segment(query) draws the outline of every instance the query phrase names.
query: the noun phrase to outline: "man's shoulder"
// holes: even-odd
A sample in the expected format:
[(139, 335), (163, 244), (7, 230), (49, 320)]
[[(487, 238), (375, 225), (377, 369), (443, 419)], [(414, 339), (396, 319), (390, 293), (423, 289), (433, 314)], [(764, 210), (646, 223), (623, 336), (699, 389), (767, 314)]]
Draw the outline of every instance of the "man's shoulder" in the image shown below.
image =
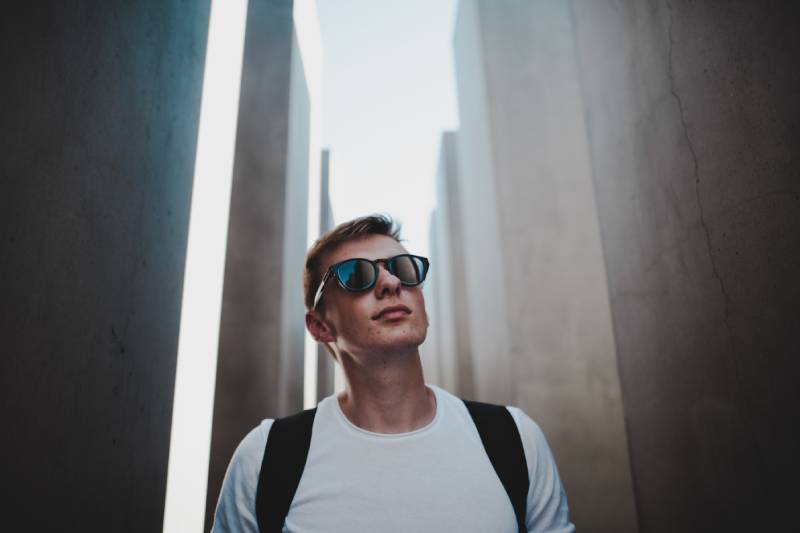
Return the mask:
[(264, 419), (255, 427), (242, 439), (234, 453), (234, 459), (239, 462), (248, 464), (256, 460), (260, 463), (262, 459), (268, 436), (274, 420), (272, 419)]
[[(489, 402), (478, 402), (500, 407), (505, 407), (511, 415), (521, 435), (527, 435), (538, 440), (544, 437), (541, 429), (537, 423), (519, 407)], [(465, 400), (439, 387), (432, 385), (427, 385), (438, 393), (437, 397), (441, 398), (458, 405), (459, 409), (468, 412), (464, 403)]]
[(253, 439), (262, 438), (265, 440), (268, 435), (274, 421), (274, 419), (270, 418), (264, 419), (248, 433), (245, 439), (251, 438)]
[[(517, 406), (500, 404), (487, 402), (482, 402), (497, 407), (502, 407), (506, 409), (512, 417), (521, 439), (526, 458), (529, 466), (534, 465), (540, 460), (543, 454), (546, 455), (550, 453), (546, 437), (540, 427), (527, 413)], [(449, 396), (463, 404), (461, 399), (445, 392)], [(464, 407), (464, 411), (468, 410)]]
[(521, 408), (514, 406), (505, 406), (513, 418), (521, 435), (537, 440), (544, 440), (544, 435), (539, 425), (528, 415)]
[(274, 419), (265, 419), (248, 433), (240, 442), (233, 454), (227, 470), (218, 501), (212, 531), (216, 532), (239, 531), (257, 531), (255, 508), (255, 498), (265, 446)]

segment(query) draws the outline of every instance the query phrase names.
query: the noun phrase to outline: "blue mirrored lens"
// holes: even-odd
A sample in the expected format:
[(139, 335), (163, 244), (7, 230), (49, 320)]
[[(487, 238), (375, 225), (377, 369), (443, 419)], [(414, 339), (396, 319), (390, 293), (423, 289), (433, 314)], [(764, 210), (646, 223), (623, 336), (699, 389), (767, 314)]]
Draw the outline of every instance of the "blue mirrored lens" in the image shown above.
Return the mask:
[(375, 274), (374, 267), (367, 261), (359, 259), (354, 259), (343, 262), (336, 269), (336, 273), (338, 278), (346, 288), (357, 291), (366, 289), (373, 283)]

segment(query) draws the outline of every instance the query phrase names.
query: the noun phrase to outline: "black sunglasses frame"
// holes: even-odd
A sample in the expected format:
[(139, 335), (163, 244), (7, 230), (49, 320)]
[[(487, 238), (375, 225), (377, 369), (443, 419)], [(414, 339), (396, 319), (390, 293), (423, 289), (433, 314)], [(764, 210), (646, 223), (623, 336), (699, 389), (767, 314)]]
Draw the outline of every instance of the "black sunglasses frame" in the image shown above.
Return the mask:
[[(336, 278), (339, 286), (348, 291), (356, 293), (366, 291), (374, 287), (377, 281), (379, 274), (379, 263), (383, 263), (389, 273), (399, 278), (394, 267), (396, 260), (402, 257), (408, 257), (419, 260), (422, 266), (422, 269), (419, 275), (419, 281), (410, 283), (400, 280), (402, 285), (408, 287), (418, 286), (425, 281), (430, 265), (428, 258), (411, 254), (399, 254), (388, 258), (372, 260), (364, 258), (350, 258), (332, 265), (328, 269), (322, 279), (319, 287), (315, 295), (314, 301), (312, 309), (316, 309), (325, 287), (331, 277)], [(362, 288), (356, 288), (348, 287), (342, 280), (338, 271), (339, 267), (352, 261), (364, 261), (372, 265), (374, 272), (371, 282)]]

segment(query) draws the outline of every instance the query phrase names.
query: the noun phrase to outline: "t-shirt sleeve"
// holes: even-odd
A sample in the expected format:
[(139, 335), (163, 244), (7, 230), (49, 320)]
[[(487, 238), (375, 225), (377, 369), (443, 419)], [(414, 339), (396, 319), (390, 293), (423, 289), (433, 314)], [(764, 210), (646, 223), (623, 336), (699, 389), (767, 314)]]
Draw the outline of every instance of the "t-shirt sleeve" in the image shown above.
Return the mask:
[(517, 407), (508, 407), (517, 425), (522, 441), (528, 467), (530, 484), (527, 497), (526, 527), (528, 532), (571, 533), (576, 528), (569, 522), (567, 498), (560, 480), (555, 462), (543, 432), (535, 422)]
[(261, 465), (268, 434), (272, 424), (272, 419), (267, 419), (245, 436), (235, 451), (226, 472), (216, 508), (212, 533), (223, 533), (234, 532), (259, 533), (256, 515), (255, 504), (255, 499)]

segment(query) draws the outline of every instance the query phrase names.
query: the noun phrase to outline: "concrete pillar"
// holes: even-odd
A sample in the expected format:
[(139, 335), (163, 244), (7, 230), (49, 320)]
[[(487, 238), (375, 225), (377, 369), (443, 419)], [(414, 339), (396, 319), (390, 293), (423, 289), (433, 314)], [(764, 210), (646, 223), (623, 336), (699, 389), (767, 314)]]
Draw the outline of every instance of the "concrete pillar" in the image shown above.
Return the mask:
[(0, 133), (2, 188), (0, 195), (0, 290), (1, 388), (5, 493), (3, 529), (11, 531), (57, 531), (74, 523), (83, 531), (160, 531), (162, 526), (184, 266), (209, 10), (209, 2), (146, 1), (134, 3), (113, 0), (90, 3), (41, 2), (8, 6), (0, 20), (0, 63), (4, 72), (0, 95), (3, 107)]
[[(320, 235), (334, 228), (334, 221), (332, 207), (330, 200), (330, 149), (324, 149), (321, 153), (321, 172)], [(317, 350), (317, 398), (320, 400), (334, 393), (334, 379), (336, 363), (332, 356), (322, 345), (318, 343)]]
[(425, 382), (452, 390), (452, 383), (448, 384), (443, 376), (442, 343), (444, 332), (441, 319), (441, 300), (439, 296), (439, 290), (440, 284), (438, 278), (440, 274), (441, 262), (441, 247), (439, 243), (440, 224), (438, 224), (439, 214), (438, 206), (430, 215), (429, 226), (429, 247), (428, 258), (430, 262), (430, 268), (422, 288), (429, 325), (425, 340), (420, 347), (420, 355)]
[(453, 321), (454, 353), (452, 360), (452, 369), (455, 392), (465, 398), (475, 398), (473, 368), (473, 356), (470, 341), (470, 325), (468, 312), (470, 304), (470, 296), (466, 283), (466, 267), (464, 263), (464, 218), (469, 214), (464, 212), (459, 184), (460, 180), (457, 149), (458, 143), (458, 132), (445, 132), (442, 136), (440, 163), (438, 174), (437, 191), (444, 210), (442, 222), (448, 246), (444, 251), (448, 259), (442, 263), (443, 277), (449, 281)]
[(459, 202), (472, 216), (465, 217), (462, 229), (465, 261), (470, 263), (470, 268), (465, 270), (465, 281), (469, 290), (481, 297), (469, 299), (468, 320), (482, 325), (470, 331), (470, 344), (474, 355), (475, 393), (477, 398), (496, 403), (512, 403), (515, 399), (512, 383), (511, 350), (511, 335), (507, 308), (506, 271), (499, 264), (485, 259), (502, 257), (500, 237), (501, 233), (494, 173), (491, 132), (488, 126), (491, 113), (490, 104), (487, 98), (487, 78), (482, 39), (479, 29), (478, 5), (473, 1), (464, 1), (459, 3), (454, 34), (454, 54), (459, 104), (460, 135), (457, 149), (460, 172)]
[(455, 31), (455, 49), (461, 128), (458, 134), (459, 188), (462, 217), (466, 292), (476, 398), (518, 405), (542, 426), (554, 452), (570, 502), (572, 520), (583, 531), (635, 531), (636, 519), (612, 326), (573, 40), (569, 5), (561, 2), (484, 2), (472, 0), (460, 2)]
[(314, 93), (303, 52), (305, 45), (296, 17), (297, 9), (292, 2), (272, 0), (251, 0), (248, 8), (233, 179), (222, 308), (207, 501), (206, 528), (210, 528), (223, 477), (234, 450), (243, 437), (263, 419), (286, 415), (303, 409), (304, 313), (302, 277), (307, 238), (308, 196), (311, 148), (311, 97)]
[(572, 2), (592, 164), (608, 275), (641, 531), (788, 531), (793, 529), (800, 437), (797, 429), (800, 371), (797, 355), (797, 303), (800, 299), (800, 157), (800, 99), (798, 5), (790, 4), (630, 1), (613, 3)]
[(431, 220), (431, 244), (432, 268), (428, 284), (431, 304), (434, 308), (429, 335), (434, 335), (438, 341), (434, 352), (429, 357), (435, 357), (439, 361), (441, 386), (457, 395), (467, 398), (474, 397), (468, 311), (469, 295), (466, 290), (463, 257), (464, 238), (458, 179), (457, 132), (444, 132), (442, 136), (436, 180), (437, 206)]

